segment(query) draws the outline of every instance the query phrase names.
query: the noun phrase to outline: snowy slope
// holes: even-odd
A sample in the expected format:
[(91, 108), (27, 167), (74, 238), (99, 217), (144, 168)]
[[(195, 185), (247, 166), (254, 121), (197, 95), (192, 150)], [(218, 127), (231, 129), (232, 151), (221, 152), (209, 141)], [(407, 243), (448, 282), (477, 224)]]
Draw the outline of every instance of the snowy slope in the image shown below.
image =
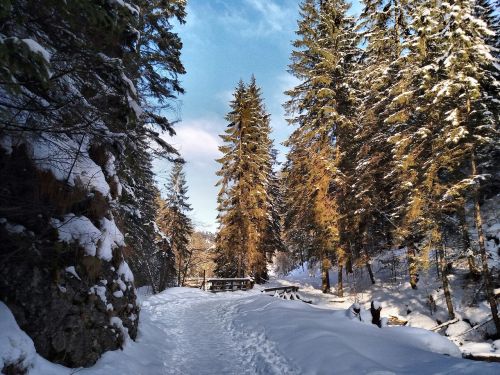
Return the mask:
[[(106, 375), (113, 374), (149, 375), (162, 374), (190, 375), (207, 374), (343, 374), (361, 373), (408, 374), (434, 373), (447, 374), (498, 374), (500, 365), (475, 362), (453, 357), (461, 354), (456, 346), (441, 336), (416, 328), (380, 328), (350, 320), (343, 311), (335, 311), (317, 308), (298, 301), (287, 301), (263, 295), (258, 291), (214, 294), (186, 288), (172, 288), (158, 295), (145, 297), (143, 302), (138, 342), (128, 341), (123, 351), (108, 352), (91, 368), (78, 370), (78, 374)], [(0, 320), (3, 330), (0, 351), (2, 360), (12, 361), (24, 351), (26, 360), (33, 366), (29, 375), (68, 375), (76, 371), (49, 363), (34, 353), (31, 340), (19, 329), (6, 306), (0, 303)]]
[[(333, 309), (348, 309), (354, 302), (369, 310), (370, 301), (378, 301), (382, 307), (382, 317), (394, 316), (407, 321), (408, 326), (429, 329), (436, 327), (439, 323), (448, 321), (448, 314), (441, 282), (436, 276), (435, 269), (421, 270), (417, 291), (411, 288), (406, 271), (406, 253), (401, 250), (395, 250), (373, 260), (372, 267), (377, 284), (371, 285), (366, 269), (356, 269), (354, 274), (344, 275), (344, 298), (336, 297), (337, 271), (334, 267), (330, 273), (330, 279), (332, 294), (323, 294), (321, 290), (321, 276), (317, 265), (309, 269), (307, 264), (294, 270), (285, 276), (275, 274), (270, 281), (270, 286), (287, 285), (300, 285), (300, 295), (306, 300), (311, 300), (318, 308)], [(491, 318), (491, 312), (487, 301), (478, 299), (473, 305), (471, 302), (477, 294), (477, 284), (467, 278), (466, 271), (457, 267), (448, 277), (451, 286), (454, 309), (458, 322), (438, 331), (456, 343), (464, 354), (473, 353), (500, 357), (500, 350), (495, 348), (493, 340), (484, 340), (485, 334), (494, 332), (494, 327), (491, 323), (481, 326), (476, 330), (471, 330), (471, 325), (479, 325)], [(391, 264), (395, 264), (394, 271), (391, 270)], [(432, 296), (433, 306), (430, 302), (429, 296)]]

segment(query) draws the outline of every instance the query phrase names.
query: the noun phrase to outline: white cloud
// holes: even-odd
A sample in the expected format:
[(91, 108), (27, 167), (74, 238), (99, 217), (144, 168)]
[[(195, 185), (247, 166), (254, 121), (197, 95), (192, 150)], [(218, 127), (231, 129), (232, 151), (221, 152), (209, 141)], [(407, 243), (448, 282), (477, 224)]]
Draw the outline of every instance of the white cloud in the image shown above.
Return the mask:
[(279, 2), (272, 0), (245, 0), (245, 6), (235, 7), (225, 5), (222, 13), (218, 17), (220, 22), (224, 24), (226, 28), (232, 32), (236, 31), (245, 37), (268, 37), (276, 33), (288, 33), (297, 25), (293, 21), (296, 17), (297, 3), (293, 0), (288, 0)]
[(176, 135), (172, 138), (167, 135), (162, 136), (164, 139), (178, 149), (182, 157), (190, 163), (206, 165), (212, 162), (221, 155), (218, 149), (221, 143), (218, 133), (222, 133), (224, 126), (221, 122), (208, 117), (190, 120), (180, 123), (175, 126)]
[(225, 90), (218, 92), (215, 96), (221, 103), (229, 108), (229, 104), (233, 99), (233, 90)]
[(265, 26), (262, 30), (266, 30), (278, 32), (285, 31), (290, 22), (290, 18), (288, 16), (292, 15), (290, 7), (284, 6), (280, 6), (276, 3), (270, 0), (247, 0), (247, 3), (251, 5), (254, 9), (258, 11), (262, 17), (262, 20)]

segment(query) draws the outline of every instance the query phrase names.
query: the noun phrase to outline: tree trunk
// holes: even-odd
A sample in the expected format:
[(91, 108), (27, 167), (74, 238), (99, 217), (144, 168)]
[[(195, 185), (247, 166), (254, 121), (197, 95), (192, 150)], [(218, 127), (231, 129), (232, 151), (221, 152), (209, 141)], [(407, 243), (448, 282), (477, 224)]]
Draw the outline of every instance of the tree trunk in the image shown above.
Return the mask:
[(479, 276), (480, 272), (477, 267), (476, 264), (473, 251), (471, 244), (467, 226), (466, 221), (465, 210), (463, 209), (458, 212), (460, 223), (460, 229), (462, 237), (462, 241), (465, 248), (466, 249), (468, 266), (469, 270), (469, 274), (474, 278)]
[(187, 261), (186, 260), (185, 264), (182, 277), (182, 285), (185, 285), (185, 279), (187, 275), (188, 270), (190, 262), (191, 262), (192, 254), (192, 250), (189, 254)]
[(178, 272), (177, 270), (178, 278), (178, 285), (179, 287), (182, 286), (182, 260), (181, 255), (182, 254), (178, 253)]
[(373, 235), (371, 235), (370, 238), (370, 251), (368, 252), (367, 248), (363, 245), (364, 253), (366, 258), (366, 262), (365, 265), (369, 275), (372, 286), (376, 283), (370, 262), (370, 255), (368, 254), (373, 254), (375, 245), (374, 247)]
[(151, 269), (149, 265), (149, 261), (147, 259), (145, 263), (146, 265), (147, 271), (149, 280), (150, 280), (151, 287), (152, 289), (152, 293), (155, 294), (158, 292), (159, 292), (156, 288), (154, 279), (152, 274)]
[[(473, 197), (474, 201), (474, 209), (476, 229), (478, 235), (479, 249), (486, 292), (487, 298), (491, 308), (492, 316), (495, 325), (497, 337), (500, 333), (500, 319), (498, 315), (498, 310), (493, 288), (492, 280), (488, 265), (488, 260), (486, 252), (484, 234), (482, 228), (482, 219), (479, 201), (479, 188), (478, 184), (475, 184)], [(474, 149), (471, 152), (471, 159), (472, 175), (477, 176), (477, 168)]]
[(415, 247), (414, 247), (413, 243), (408, 242), (407, 247), (407, 258), (408, 262), (409, 280), (412, 289), (417, 289), (417, 284), (419, 279), (417, 263)]
[(352, 253), (350, 252), (347, 258), (346, 265), (346, 275), (347, 273), (352, 274), (353, 272), (353, 266), (352, 257)]
[(330, 264), (328, 260), (327, 259), (323, 259), (322, 264), (322, 289), (323, 293), (327, 293), (330, 292), (329, 270), (327, 265)]
[(381, 310), (382, 308), (378, 303), (376, 307), (374, 301), (372, 301), (371, 304), (370, 310), (372, 317), (372, 324), (376, 325), (380, 328), (382, 327), (381, 316)]
[(338, 282), (337, 293), (338, 297), (343, 297), (343, 267), (344, 266), (340, 265), (338, 267)]
[(368, 260), (366, 263), (366, 267), (370, 277), (371, 283), (374, 285), (376, 283), (373, 272), (371, 266), (370, 262)]
[(446, 263), (444, 251), (444, 247), (445, 245), (443, 240), (440, 247), (438, 244), (438, 253), (439, 263), (441, 275), (441, 279), (443, 287), (446, 303), (450, 320), (455, 318), (454, 310), (451, 297), (451, 294), (447, 277)]

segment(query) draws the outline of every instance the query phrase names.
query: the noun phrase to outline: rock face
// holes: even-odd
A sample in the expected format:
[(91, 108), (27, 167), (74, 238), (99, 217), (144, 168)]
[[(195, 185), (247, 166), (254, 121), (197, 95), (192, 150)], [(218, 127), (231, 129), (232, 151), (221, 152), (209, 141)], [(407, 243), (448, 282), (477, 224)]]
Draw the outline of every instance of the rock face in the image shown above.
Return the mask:
[[(8, 279), (3, 278), (1, 288), (2, 299), (12, 311), (19, 325), (33, 340), (38, 353), (50, 360), (72, 367), (93, 365), (104, 351), (120, 349), (127, 332), (134, 339), (137, 333), (138, 308), (135, 302), (135, 292), (132, 285), (128, 285), (121, 298), (113, 296), (113, 289), (117, 295), (121, 295), (115, 272), (108, 265), (102, 273), (95, 289), (100, 288), (106, 297), (108, 303), (106, 305), (99, 295), (89, 292), (94, 284), (89, 279), (82, 267), (76, 267), (77, 273), (81, 276), (81, 281), (63, 269), (54, 275), (48, 264), (31, 265), (31, 262), (15, 263), (10, 262), (1, 266), (0, 272), (4, 275), (9, 275)], [(121, 319), (126, 330), (119, 326), (117, 318)]]
[[(115, 222), (110, 209), (113, 197), (102, 198), (94, 191), (88, 191), (77, 184), (69, 188), (49, 174), (38, 171), (26, 157), (22, 149), (16, 149), (10, 155), (0, 154), (0, 181), (2, 181), (0, 199), (0, 298), (11, 310), (19, 326), (33, 339), (37, 352), (49, 360), (71, 367), (89, 366), (95, 363), (104, 351), (120, 349), (127, 335), (134, 339), (137, 333), (139, 309), (137, 304), (132, 275), (122, 255), (123, 244), (118, 245), (110, 240), (103, 223)], [(61, 239), (61, 227), (54, 226), (68, 214), (84, 217), (101, 237), (88, 239), (83, 232), (79, 237)], [(95, 241), (94, 248), (106, 256), (89, 255), (90, 240)]]

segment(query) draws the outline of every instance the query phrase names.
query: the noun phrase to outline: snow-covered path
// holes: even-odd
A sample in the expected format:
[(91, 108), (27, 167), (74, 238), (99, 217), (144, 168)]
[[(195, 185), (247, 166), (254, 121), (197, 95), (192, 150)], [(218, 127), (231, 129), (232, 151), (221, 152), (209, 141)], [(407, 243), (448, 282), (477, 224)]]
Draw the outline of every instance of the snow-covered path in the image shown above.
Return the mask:
[(9, 339), (16, 351), (33, 351), (29, 361), (34, 365), (28, 375), (263, 375), (382, 374), (386, 375), (449, 374), (468, 374), (495, 375), (500, 373), (500, 364), (488, 364), (462, 359), (458, 348), (446, 338), (431, 332), (417, 328), (397, 327), (383, 329), (348, 318), (343, 310), (322, 309), (297, 301), (288, 301), (263, 295), (258, 291), (213, 294), (189, 288), (173, 288), (156, 295), (143, 298), (139, 335), (136, 342), (129, 340), (123, 350), (108, 352), (91, 368), (71, 369), (48, 362), (34, 352), (33, 343), (16, 325), (11, 313), (3, 307), (4, 323), (12, 329)]
[[(143, 309), (148, 310), (152, 320), (162, 327), (166, 337), (173, 340), (175, 344), (172, 351), (166, 354), (165, 361), (176, 365), (171, 368), (167, 368), (165, 373), (174, 375), (181, 374), (276, 374), (291, 373), (290, 369), (284, 367), (285, 360), (277, 367), (279, 353), (272, 353), (276, 356), (269, 361), (258, 350), (266, 347), (265, 343), (258, 343), (256, 338), (242, 335), (238, 336), (231, 326), (234, 316), (235, 300), (243, 298), (239, 294), (211, 295), (201, 292), (191, 290), (182, 297), (178, 293), (179, 298), (173, 298), (165, 301), (165, 296), (153, 297), (143, 304)], [(257, 355), (259, 360), (255, 361)]]
[(214, 300), (203, 300), (185, 304), (178, 300), (169, 305), (167, 304), (152, 306), (153, 318), (163, 325), (167, 337), (175, 337), (175, 346), (166, 359), (168, 363), (175, 363), (175, 367), (166, 370), (166, 374), (196, 374), (208, 369), (218, 374), (229, 374), (235, 372), (242, 374), (250, 373), (243, 356), (241, 344), (234, 339), (229, 330), (227, 317), (230, 309), (230, 303), (226, 301)]
[(161, 294), (148, 297), (142, 304), (140, 333), (137, 342), (129, 342), (124, 350), (106, 353), (93, 368), (81, 370), (79, 374), (102, 375), (106, 374), (197, 375), (206, 375), (294, 374), (298, 373), (288, 364), (289, 360), (285, 358), (261, 335), (243, 334), (234, 329), (233, 322), (237, 313), (236, 307), (246, 302), (251, 295), (259, 297), (258, 291), (215, 294), (200, 291), (195, 289), (173, 288)]

